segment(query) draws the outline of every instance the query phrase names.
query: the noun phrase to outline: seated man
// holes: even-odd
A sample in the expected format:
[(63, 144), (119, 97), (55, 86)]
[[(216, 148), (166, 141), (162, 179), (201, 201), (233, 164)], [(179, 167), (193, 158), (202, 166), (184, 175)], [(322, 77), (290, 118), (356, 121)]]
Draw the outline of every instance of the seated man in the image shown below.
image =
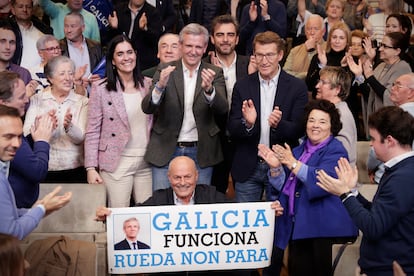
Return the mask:
[(21, 144), (21, 139), (23, 132), (23, 126), (19, 111), (11, 107), (0, 105), (0, 194), (2, 195), (0, 198), (0, 233), (9, 234), (15, 236), (20, 239), (22, 239), (32, 232), (37, 226), (41, 219), (46, 215), (65, 206), (71, 199), (72, 193), (68, 192), (60, 196), (58, 194), (61, 189), (60, 185), (42, 199), (36, 202), (31, 209), (17, 208), (12, 189), (7, 178), (10, 160), (15, 156), (17, 150)]

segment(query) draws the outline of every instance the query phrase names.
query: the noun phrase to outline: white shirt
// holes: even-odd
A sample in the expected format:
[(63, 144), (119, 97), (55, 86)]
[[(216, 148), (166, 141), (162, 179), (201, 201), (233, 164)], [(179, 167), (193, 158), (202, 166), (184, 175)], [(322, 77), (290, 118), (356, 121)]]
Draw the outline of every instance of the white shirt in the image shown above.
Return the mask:
[(227, 94), (227, 99), (229, 106), (229, 110), (231, 106), (231, 104), (232, 94), (234, 85), (237, 79), (236, 78), (236, 66), (237, 54), (236, 54), (233, 61), (230, 65), (229, 67), (226, 67), (224, 63), (217, 57), (220, 63), (222, 68), (226, 86)]
[(35, 27), (34, 28), (33, 23), (29, 28), (25, 28), (19, 24), (18, 25), (21, 33), (23, 49), (22, 47), (22, 57), (20, 65), (25, 68), (30, 68), (35, 66), (41, 62), (41, 58), (38, 54), (38, 51), (36, 47), (37, 40), (44, 34)]
[(260, 121), (261, 119), (260, 143), (265, 145), (270, 146), (270, 127), (268, 119), (273, 110), (273, 106), (276, 94), (277, 87), (281, 69), (279, 64), (278, 73), (269, 81), (267, 81), (262, 78), (259, 72), (260, 90)]
[(68, 50), (70, 58), (71, 59), (72, 59), (75, 64), (76, 68), (78, 68), (87, 64), (87, 67), (85, 72), (83, 76), (87, 78), (90, 74), (90, 73), (93, 68), (91, 70), (90, 62), (90, 58), (88, 49), (85, 38), (83, 36), (83, 40), (82, 45), (80, 48), (75, 47), (71, 41), (67, 40)]

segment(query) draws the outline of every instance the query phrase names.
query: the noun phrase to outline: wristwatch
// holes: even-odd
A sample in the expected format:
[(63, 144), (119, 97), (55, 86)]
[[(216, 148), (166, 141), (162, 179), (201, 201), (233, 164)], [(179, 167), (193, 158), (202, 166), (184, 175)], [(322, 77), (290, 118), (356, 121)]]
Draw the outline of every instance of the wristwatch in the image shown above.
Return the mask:
[(297, 167), (298, 163), (296, 160), (292, 163), (291, 167), (291, 171), (292, 171)]
[(344, 193), (339, 196), (342, 202), (349, 197), (353, 195), (353, 192), (351, 191), (347, 191), (349, 192)]

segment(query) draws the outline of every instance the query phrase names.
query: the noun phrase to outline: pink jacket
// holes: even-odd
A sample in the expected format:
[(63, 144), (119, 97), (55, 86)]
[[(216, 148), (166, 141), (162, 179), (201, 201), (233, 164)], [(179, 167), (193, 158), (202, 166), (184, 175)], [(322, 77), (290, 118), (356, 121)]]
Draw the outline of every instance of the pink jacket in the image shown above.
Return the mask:
[[(123, 97), (119, 83), (117, 85), (117, 91), (108, 91), (106, 88), (106, 82), (95, 82), (90, 93), (87, 120), (87, 124), (85, 138), (85, 167), (100, 167), (98, 168), (112, 173), (117, 167), (122, 153), (131, 135), (129, 124)], [(151, 82), (151, 78), (144, 78), (144, 88), (140, 90), (143, 98), (148, 93)], [(152, 126), (152, 116), (147, 115), (147, 129), (142, 133), (148, 137)]]

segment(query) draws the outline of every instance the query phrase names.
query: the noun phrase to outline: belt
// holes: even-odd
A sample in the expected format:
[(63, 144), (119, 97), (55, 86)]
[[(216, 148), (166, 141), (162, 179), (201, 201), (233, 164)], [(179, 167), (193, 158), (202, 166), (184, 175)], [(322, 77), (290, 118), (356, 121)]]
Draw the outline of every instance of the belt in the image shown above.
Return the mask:
[(196, 147), (197, 145), (197, 141), (193, 141), (195, 142), (177, 142), (177, 146), (182, 148), (185, 147)]

